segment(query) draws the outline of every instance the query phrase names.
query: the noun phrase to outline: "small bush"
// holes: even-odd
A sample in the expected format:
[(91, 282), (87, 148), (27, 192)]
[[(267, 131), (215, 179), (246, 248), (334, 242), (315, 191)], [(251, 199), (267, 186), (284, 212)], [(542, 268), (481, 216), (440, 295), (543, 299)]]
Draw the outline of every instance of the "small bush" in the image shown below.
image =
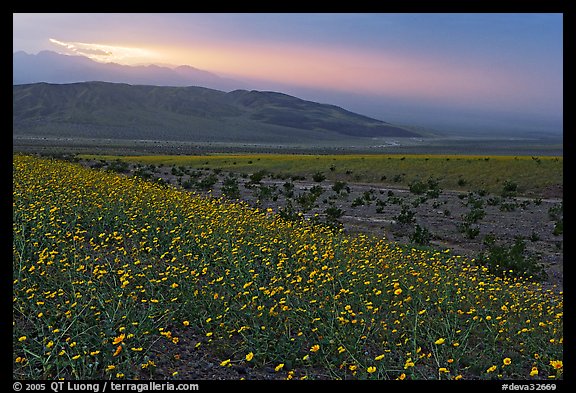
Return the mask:
[(129, 163), (118, 160), (116, 160), (109, 164), (107, 169), (114, 172), (121, 173), (128, 173), (129, 171)]
[(431, 233), (428, 229), (417, 224), (416, 223), (414, 232), (410, 237), (410, 241), (413, 243), (420, 245), (429, 245), (431, 237)]
[(227, 197), (233, 199), (240, 199), (241, 194), (240, 193), (238, 182), (235, 178), (231, 177), (229, 177), (224, 180), (222, 188), (222, 193)]
[(409, 185), (410, 192), (414, 194), (419, 195), (423, 194), (428, 190), (428, 186), (426, 183), (419, 181), (415, 181)]
[(411, 223), (415, 221), (415, 212), (414, 212), (406, 205), (402, 205), (401, 210), (401, 211), (395, 218), (398, 222), (402, 223), (407, 224)]
[(339, 224), (338, 219), (344, 214), (343, 210), (334, 206), (331, 206), (326, 209), (325, 209), (324, 213), (326, 214), (326, 222), (330, 224)]
[(312, 177), (315, 182), (321, 182), (326, 179), (326, 177), (323, 173), (319, 172), (316, 172)]
[(503, 186), (502, 193), (501, 195), (504, 197), (512, 197), (516, 196), (518, 189), (518, 185), (510, 180), (506, 180)]
[(349, 192), (349, 188), (347, 188), (347, 183), (342, 181), (336, 181), (332, 187), (332, 190), (336, 192), (336, 193), (340, 193), (341, 191), (346, 190)]
[(521, 237), (516, 238), (514, 244), (510, 245), (503, 244), (498, 245), (495, 238), (493, 236), (485, 238), (484, 243), (488, 248), (475, 260), (480, 264), (488, 268), (491, 273), (501, 276), (509, 275), (519, 277), (531, 277), (536, 280), (541, 280), (546, 279), (547, 275), (543, 268), (534, 257), (527, 255), (524, 241)]
[(267, 173), (267, 171), (263, 170), (256, 172), (251, 175), (250, 176), (250, 182), (253, 184), (259, 184), (264, 177), (266, 177)]

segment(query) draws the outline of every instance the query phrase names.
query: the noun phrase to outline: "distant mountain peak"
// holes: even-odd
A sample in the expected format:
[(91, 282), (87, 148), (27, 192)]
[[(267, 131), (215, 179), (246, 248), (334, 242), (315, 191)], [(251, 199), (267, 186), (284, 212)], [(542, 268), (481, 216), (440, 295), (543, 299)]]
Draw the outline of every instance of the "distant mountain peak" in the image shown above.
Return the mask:
[(99, 80), (116, 83), (142, 84), (162, 86), (202, 86), (227, 91), (245, 87), (244, 83), (231, 79), (221, 77), (213, 73), (187, 65), (175, 67), (169, 67), (152, 64), (144, 66), (131, 66), (114, 63), (101, 63), (80, 55), (67, 55), (45, 50), (35, 54), (29, 54), (23, 51), (13, 52), (13, 85), (42, 82), (61, 83), (83, 82), (90, 80)]

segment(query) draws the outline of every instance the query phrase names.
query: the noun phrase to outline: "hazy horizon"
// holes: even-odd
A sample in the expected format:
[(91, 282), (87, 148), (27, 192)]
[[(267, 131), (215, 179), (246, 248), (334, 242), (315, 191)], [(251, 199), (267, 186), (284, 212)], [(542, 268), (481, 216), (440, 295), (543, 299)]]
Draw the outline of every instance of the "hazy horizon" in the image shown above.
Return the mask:
[(99, 62), (112, 62), (125, 65), (152, 64), (177, 66), (186, 65), (245, 83), (250, 89), (279, 91), (306, 99), (332, 104), (386, 121), (454, 131), (478, 132), (503, 129), (520, 132), (545, 131), (561, 134), (563, 125), (563, 14), (410, 14), (13, 14), (13, 52), (24, 51), (32, 54), (48, 50), (63, 54), (84, 56)]

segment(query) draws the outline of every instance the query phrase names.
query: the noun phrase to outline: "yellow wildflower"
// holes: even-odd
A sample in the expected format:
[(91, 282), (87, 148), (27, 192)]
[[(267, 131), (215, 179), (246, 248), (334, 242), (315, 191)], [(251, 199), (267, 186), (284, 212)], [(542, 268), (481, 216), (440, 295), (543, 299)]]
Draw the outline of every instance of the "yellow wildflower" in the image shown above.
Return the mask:
[(227, 359), (223, 361), (220, 364), (220, 366), (226, 366), (232, 361), (229, 359)]
[(559, 369), (563, 369), (563, 361), (561, 360), (551, 360), (550, 363), (550, 365), (554, 367), (554, 368), (558, 370)]
[(125, 334), (123, 332), (122, 334), (114, 339), (112, 343), (114, 345), (116, 345), (122, 342), (125, 338)]

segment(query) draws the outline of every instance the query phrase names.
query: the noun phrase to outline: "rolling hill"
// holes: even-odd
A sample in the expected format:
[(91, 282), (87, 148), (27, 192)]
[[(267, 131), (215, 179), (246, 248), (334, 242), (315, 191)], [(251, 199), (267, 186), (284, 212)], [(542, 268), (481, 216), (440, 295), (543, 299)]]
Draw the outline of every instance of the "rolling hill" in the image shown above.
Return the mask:
[(79, 137), (121, 139), (249, 143), (319, 143), (347, 139), (389, 137), (418, 137), (415, 132), (348, 111), (340, 107), (308, 101), (277, 92), (235, 90), (227, 93), (222, 91), (199, 87), (175, 87), (136, 85), (102, 82), (81, 82), (83, 83), (57, 84), (39, 83), (13, 86), (13, 134), (58, 137)]

